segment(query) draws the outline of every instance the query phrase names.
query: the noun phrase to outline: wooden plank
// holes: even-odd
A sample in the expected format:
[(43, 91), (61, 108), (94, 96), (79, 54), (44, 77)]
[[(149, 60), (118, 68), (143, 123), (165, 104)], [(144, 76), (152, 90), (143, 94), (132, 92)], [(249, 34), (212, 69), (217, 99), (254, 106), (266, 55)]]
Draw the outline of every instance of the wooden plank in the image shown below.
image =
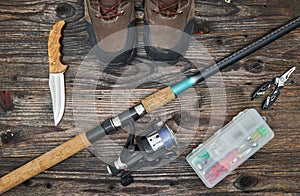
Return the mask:
[[(300, 31), (295, 30), (284, 37), (235, 64), (217, 76), (210, 79), (210, 83), (197, 85), (192, 91), (183, 96), (184, 103), (199, 101), (199, 110), (195, 107), (184, 111), (179, 109), (183, 102), (175, 100), (166, 106), (140, 120), (137, 126), (141, 129), (153, 118), (162, 116), (166, 119), (178, 119), (182, 113), (191, 119), (197, 110), (200, 114), (199, 124), (188, 148), (173, 162), (150, 171), (139, 171), (134, 174), (135, 183), (127, 187), (121, 187), (118, 177), (112, 177), (107, 174), (105, 162), (99, 161), (88, 149), (81, 152), (6, 193), (3, 195), (36, 195), (49, 194), (53, 195), (78, 194), (83, 195), (106, 194), (129, 195), (147, 194), (164, 195), (237, 194), (299, 194), (300, 157), (299, 132), (300, 101), (298, 96), (300, 92), (299, 55)], [(0, 113), (0, 136), (8, 130), (14, 131), (15, 137), (10, 140), (0, 140), (0, 177), (29, 161), (59, 145), (77, 134), (75, 106), (86, 100), (73, 98), (73, 88), (77, 80), (76, 74), (85, 56), (91, 48), (85, 26), (83, 1), (73, 0), (62, 3), (55, 1), (23, 1), (13, 0), (0, 3), (0, 87), (1, 91), (13, 91), (13, 110)], [(198, 69), (209, 66), (210, 62), (219, 60), (241, 48), (300, 15), (300, 8), (296, 0), (235, 0), (229, 5), (220, 0), (204, 1), (196, 0), (196, 16), (197, 26), (195, 31), (193, 44), (186, 58), (200, 60), (206, 64)], [(185, 157), (190, 151), (204, 141), (207, 136), (221, 127), (242, 110), (251, 107), (258, 109), (275, 132), (275, 138), (214, 188), (207, 189), (186, 162)], [(95, 105), (97, 118), (101, 121), (137, 103), (143, 98), (173, 82), (178, 81), (177, 75), (186, 76), (196, 72), (197, 67), (184, 62), (172, 67), (160, 66), (141, 66), (137, 60), (129, 68), (133, 70), (125, 77), (134, 77), (135, 73), (147, 74), (142, 84), (136, 87), (129, 99), (124, 99), (124, 86), (120, 82), (126, 69), (108, 69), (100, 75), (95, 91)], [(55, 22), (64, 18), (67, 23), (63, 33), (62, 47), (63, 63), (70, 67), (65, 74), (66, 82), (66, 111), (59, 128), (54, 126), (48, 79), (47, 41), (50, 29)], [(289, 85), (284, 87), (278, 100), (269, 110), (263, 112), (260, 108), (263, 98), (254, 101), (250, 100), (252, 92), (263, 83), (279, 76), (292, 66), (298, 67), (291, 77)], [(123, 145), (127, 136), (126, 132), (120, 132), (112, 137), (118, 145)], [(110, 141), (102, 141), (103, 148), (109, 150), (102, 155), (111, 159)], [(86, 119), (93, 110), (92, 106), (86, 105), (82, 108)], [(209, 55), (205, 56), (196, 48), (199, 44), (203, 45)], [(81, 81), (82, 88), (89, 87), (91, 81)], [(226, 92), (225, 100), (220, 85), (222, 79)], [(138, 60), (146, 58), (142, 50)], [(184, 140), (188, 140), (190, 136), (186, 134)], [(218, 116), (212, 116), (215, 111)]]

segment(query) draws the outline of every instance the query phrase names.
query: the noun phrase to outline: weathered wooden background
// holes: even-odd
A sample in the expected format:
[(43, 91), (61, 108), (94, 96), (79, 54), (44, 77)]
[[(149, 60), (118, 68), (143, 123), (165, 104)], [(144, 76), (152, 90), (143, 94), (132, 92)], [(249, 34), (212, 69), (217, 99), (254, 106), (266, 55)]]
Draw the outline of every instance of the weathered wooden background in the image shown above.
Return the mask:
[[(228, 68), (222, 74), (226, 92), (226, 99), (217, 103), (211, 102), (209, 87), (203, 83), (194, 88), (198, 96), (189, 98), (199, 100), (199, 111), (201, 115), (196, 135), (181, 156), (171, 163), (151, 171), (140, 171), (134, 174), (135, 183), (125, 188), (119, 182), (119, 177), (112, 177), (107, 174), (106, 165), (87, 150), (81, 152), (9, 191), (3, 195), (93, 195), (97, 194), (134, 195), (140, 194), (171, 195), (232, 194), (300, 194), (300, 131), (300, 73), (300, 28)], [(91, 50), (84, 19), (83, 0), (56, 1), (52, 0), (43, 1), (1, 0), (0, 5), (0, 86), (1, 95), (0, 122), (0, 177), (67, 140), (77, 134), (76, 125), (72, 105), (72, 89), (77, 71), (84, 57)], [(197, 27), (194, 36), (196, 42), (203, 44), (215, 61), (217, 61), (257, 39), (300, 15), (300, 0), (233, 0), (230, 5), (221, 0), (196, 0)], [(216, 131), (222, 125), (210, 123), (212, 118), (221, 120), (225, 116), (225, 123), (245, 108), (255, 108), (263, 114), (276, 134), (274, 139), (212, 189), (206, 188), (185, 160), (185, 156), (205, 139), (207, 130)], [(66, 81), (66, 108), (64, 117), (58, 127), (54, 127), (48, 79), (47, 42), (49, 32), (53, 24), (62, 18), (67, 22), (62, 42), (63, 63), (70, 66), (65, 75)], [(276, 103), (268, 110), (264, 111), (260, 108), (263, 98), (250, 102), (250, 96), (255, 89), (264, 82), (279, 76), (292, 66), (297, 67)], [(112, 88), (121, 70), (107, 70), (96, 91), (98, 97), (96, 101), (97, 113), (101, 121), (111, 116), (111, 110), (106, 112), (109, 108)], [(147, 83), (135, 89), (135, 96), (131, 97), (129, 104), (134, 105), (143, 97), (162, 87), (159, 83)], [(179, 103), (175, 101), (162, 109), (159, 114), (165, 118), (176, 118)], [(194, 72), (183, 64), (175, 65), (186, 74)], [(167, 78), (170, 74), (165, 67), (158, 75)], [(211, 115), (213, 106), (219, 108), (217, 117)], [(215, 77), (214, 89), (222, 88), (216, 84), (219, 77)], [(125, 142), (124, 138), (116, 136), (120, 143)], [(10, 93), (12, 93), (12, 102), (9, 101)], [(226, 110), (221, 109), (225, 102)], [(139, 65), (135, 61), (131, 66)], [(123, 110), (116, 108), (116, 113)], [(212, 96), (218, 96), (217, 92)]]

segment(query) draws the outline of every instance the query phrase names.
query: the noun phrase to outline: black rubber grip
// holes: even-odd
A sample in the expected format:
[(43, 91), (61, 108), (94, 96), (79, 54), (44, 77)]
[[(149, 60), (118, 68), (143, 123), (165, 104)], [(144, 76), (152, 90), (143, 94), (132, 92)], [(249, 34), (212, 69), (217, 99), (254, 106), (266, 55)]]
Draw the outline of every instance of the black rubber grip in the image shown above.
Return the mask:
[(140, 117), (134, 107), (133, 107), (128, 110), (118, 115), (119, 119), (124, 127), (126, 125), (131, 121), (135, 121), (139, 119)]
[(106, 134), (105, 128), (104, 130), (100, 124), (99, 126), (98, 126), (87, 132), (86, 131), (86, 136), (90, 143), (92, 143), (105, 136)]

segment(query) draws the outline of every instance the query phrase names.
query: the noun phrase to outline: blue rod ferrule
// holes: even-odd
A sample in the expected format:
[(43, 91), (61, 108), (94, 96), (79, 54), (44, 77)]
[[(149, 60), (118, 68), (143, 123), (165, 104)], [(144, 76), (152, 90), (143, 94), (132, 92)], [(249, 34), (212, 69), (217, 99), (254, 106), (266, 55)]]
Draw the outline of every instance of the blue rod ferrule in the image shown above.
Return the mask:
[(191, 77), (188, 78), (177, 84), (171, 87), (172, 90), (175, 96), (179, 95), (182, 92), (190, 88), (195, 85), (195, 80)]

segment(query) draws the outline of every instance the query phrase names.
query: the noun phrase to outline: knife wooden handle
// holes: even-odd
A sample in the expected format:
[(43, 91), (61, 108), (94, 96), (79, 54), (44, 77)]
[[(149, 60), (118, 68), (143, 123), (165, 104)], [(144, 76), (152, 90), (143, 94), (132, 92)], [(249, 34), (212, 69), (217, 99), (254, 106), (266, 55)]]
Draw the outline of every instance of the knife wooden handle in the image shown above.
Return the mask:
[(52, 73), (61, 73), (65, 72), (68, 66), (65, 65), (61, 63), (61, 55), (60, 50), (61, 46), (60, 41), (62, 29), (64, 27), (65, 23), (66, 22), (62, 20), (55, 23), (50, 32), (48, 40), (48, 50), (49, 68), (49, 72)]
[(85, 132), (73, 138), (57, 147), (46, 153), (33, 160), (0, 178), (0, 194), (1, 194), (18, 185), (36, 175), (40, 173), (62, 161), (91, 145), (87, 138)]

